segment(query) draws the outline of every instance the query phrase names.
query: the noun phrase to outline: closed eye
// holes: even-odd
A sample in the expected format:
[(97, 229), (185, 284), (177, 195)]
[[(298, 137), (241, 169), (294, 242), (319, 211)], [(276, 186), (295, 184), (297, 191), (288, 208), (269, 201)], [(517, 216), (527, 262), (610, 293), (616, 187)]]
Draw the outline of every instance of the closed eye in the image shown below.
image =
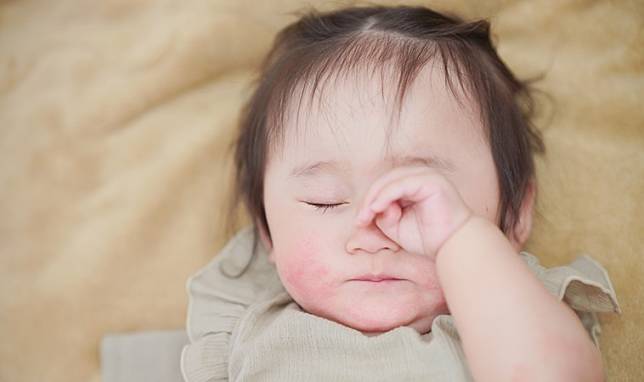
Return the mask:
[(327, 204), (319, 203), (305, 202), (305, 203), (314, 207), (318, 210), (321, 210), (322, 212), (323, 213), (330, 209), (332, 209), (340, 206), (347, 203), (337, 203)]

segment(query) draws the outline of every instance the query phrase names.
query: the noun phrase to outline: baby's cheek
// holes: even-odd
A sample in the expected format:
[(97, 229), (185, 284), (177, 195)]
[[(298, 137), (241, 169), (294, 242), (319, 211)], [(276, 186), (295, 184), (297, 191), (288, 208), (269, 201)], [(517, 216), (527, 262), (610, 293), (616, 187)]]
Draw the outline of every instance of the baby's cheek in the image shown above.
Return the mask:
[(285, 287), (295, 300), (302, 305), (309, 305), (307, 302), (316, 300), (331, 293), (330, 278), (330, 270), (328, 266), (320, 260), (324, 257), (319, 253), (318, 246), (311, 240), (303, 240), (287, 250), (287, 252), (278, 257), (278, 270)]
[(442, 289), (439, 281), (434, 262), (427, 261), (429, 262), (423, 264), (423, 266), (417, 268), (418, 272), (417, 275), (419, 282), (419, 284), (423, 290), (438, 290)]

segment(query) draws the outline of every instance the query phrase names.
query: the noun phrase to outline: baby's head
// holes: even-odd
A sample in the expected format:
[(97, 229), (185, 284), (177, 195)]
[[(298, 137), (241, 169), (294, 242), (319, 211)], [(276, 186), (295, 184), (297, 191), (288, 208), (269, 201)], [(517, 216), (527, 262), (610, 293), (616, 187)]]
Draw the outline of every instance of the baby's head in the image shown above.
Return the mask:
[[(372, 182), (393, 167), (410, 164), (433, 167), (452, 182), (472, 212), (495, 222), (519, 251), (530, 234), (535, 185), (534, 152), (543, 152), (543, 145), (528, 116), (530, 98), (525, 84), (517, 80), (498, 57), (490, 41), (488, 22), (466, 22), (419, 7), (373, 7), (346, 9), (325, 14), (311, 13), (281, 31), (263, 66), (258, 86), (242, 113), (240, 137), (236, 143), (237, 199), (243, 201), (287, 291), (304, 310), (368, 333), (380, 332), (404, 325), (426, 333), (436, 315), (448, 312), (432, 261), (426, 256), (405, 252), (374, 224), (360, 228), (353, 224), (360, 205)], [(347, 280), (367, 274), (387, 274), (408, 282), (367, 287)]]

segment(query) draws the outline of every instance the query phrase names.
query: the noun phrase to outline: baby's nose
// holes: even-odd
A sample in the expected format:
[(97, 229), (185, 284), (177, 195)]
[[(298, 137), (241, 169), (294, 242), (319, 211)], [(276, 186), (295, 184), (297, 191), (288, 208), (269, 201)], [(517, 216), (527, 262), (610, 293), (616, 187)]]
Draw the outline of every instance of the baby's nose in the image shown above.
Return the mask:
[(400, 246), (395, 242), (385, 235), (375, 223), (373, 220), (369, 225), (362, 227), (353, 226), (346, 245), (346, 251), (351, 254), (357, 254), (361, 252), (372, 253), (377, 253), (383, 250), (387, 250), (395, 252), (400, 250)]

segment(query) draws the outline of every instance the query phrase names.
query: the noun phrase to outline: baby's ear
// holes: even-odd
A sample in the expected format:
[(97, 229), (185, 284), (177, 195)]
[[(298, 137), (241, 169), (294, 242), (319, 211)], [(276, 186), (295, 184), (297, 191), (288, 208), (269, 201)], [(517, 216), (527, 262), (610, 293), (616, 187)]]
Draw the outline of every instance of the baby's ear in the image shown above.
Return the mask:
[(510, 236), (511, 236), (510, 241), (517, 252), (521, 251), (523, 248), (530, 235), (532, 227), (533, 212), (536, 195), (536, 185), (533, 178), (529, 183), (520, 210), (519, 219), (516, 223), (513, 231)]
[(268, 233), (266, 231), (260, 223), (256, 223), (257, 231), (258, 231), (261, 242), (266, 250), (268, 254), (268, 258), (270, 262), (274, 263), (273, 249), (272, 242), (269, 237)]

